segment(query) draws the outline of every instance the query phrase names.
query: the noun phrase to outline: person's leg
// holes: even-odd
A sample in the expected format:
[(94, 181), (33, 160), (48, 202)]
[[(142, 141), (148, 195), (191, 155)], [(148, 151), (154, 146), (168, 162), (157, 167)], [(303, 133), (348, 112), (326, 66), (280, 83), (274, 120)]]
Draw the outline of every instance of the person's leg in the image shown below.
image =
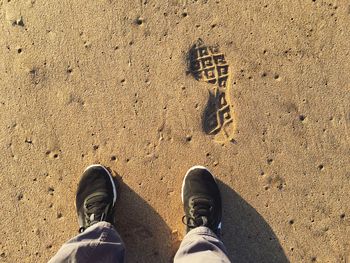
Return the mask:
[(114, 220), (115, 204), (117, 196), (116, 186), (112, 176), (106, 168), (100, 165), (90, 165), (84, 172), (78, 186), (76, 197), (76, 204), (79, 226), (79, 235), (65, 243), (53, 258), (49, 261), (50, 263), (65, 262), (109, 262), (120, 263), (124, 262), (125, 249), (122, 241), (114, 226)]
[(193, 166), (186, 174), (183, 183), (181, 195), (185, 213), (183, 220), (187, 227), (187, 234), (181, 244), (179, 249), (174, 258), (174, 263), (179, 263), (192, 262), (190, 263), (222, 262), (229, 263), (230, 261), (227, 256), (226, 250), (222, 242), (218, 236), (221, 230), (221, 199), (220, 192), (214, 177), (207, 168), (200, 166)]
[(230, 261), (226, 254), (226, 250), (222, 242), (216, 235), (213, 231), (206, 227), (198, 227), (187, 233), (187, 234), (181, 243), (180, 247), (177, 252), (174, 259), (174, 263), (185, 263), (189, 262), (194, 263), (218, 262), (222, 262), (229, 263)]
[(120, 263), (124, 262), (125, 252), (125, 247), (118, 233), (110, 223), (106, 222), (98, 222), (64, 244), (53, 258), (48, 263), (79, 262), (109, 262)]

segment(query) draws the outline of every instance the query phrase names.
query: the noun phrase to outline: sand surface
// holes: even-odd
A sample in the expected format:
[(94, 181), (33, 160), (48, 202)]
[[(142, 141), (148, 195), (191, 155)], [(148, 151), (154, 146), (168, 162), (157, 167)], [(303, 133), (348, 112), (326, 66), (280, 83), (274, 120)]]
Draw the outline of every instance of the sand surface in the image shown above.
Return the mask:
[[(188, 168), (195, 164), (207, 165), (219, 179), (224, 203), (223, 238), (233, 262), (350, 262), (350, 53), (350, 4), (347, 0), (267, 1), (208, 0), (130, 1), (103, 0), (99, 1), (0, 0), (0, 207), (2, 215), (0, 222), (0, 262), (46, 262), (59, 249), (63, 242), (75, 235), (78, 229), (74, 204), (76, 186), (85, 167), (93, 163), (101, 163), (119, 175), (120, 197), (117, 214), (118, 228), (127, 246), (128, 262), (170, 262), (184, 234), (180, 190), (183, 177)], [(218, 48), (229, 67), (229, 80), (224, 88), (226, 101), (207, 102), (216, 86), (192, 73), (189, 51), (200, 38), (207, 47)], [(223, 140), (206, 130), (206, 111), (219, 102), (229, 104), (231, 123)]]

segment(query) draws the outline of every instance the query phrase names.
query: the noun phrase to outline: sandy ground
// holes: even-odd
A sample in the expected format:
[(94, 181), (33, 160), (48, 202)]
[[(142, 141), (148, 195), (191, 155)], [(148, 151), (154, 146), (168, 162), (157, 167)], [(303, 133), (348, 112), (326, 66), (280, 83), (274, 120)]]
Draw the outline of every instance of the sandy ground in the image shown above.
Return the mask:
[[(267, 1), (208, 0), (130, 1), (103, 0), (99, 1), (0, 0), (0, 146), (1, 164), (0, 188), (2, 217), (0, 221), (0, 262), (46, 262), (59, 248), (63, 242), (76, 234), (78, 230), (74, 202), (76, 186), (85, 167), (92, 163), (104, 164), (119, 175), (120, 187), (117, 216), (118, 226), (127, 246), (128, 262), (170, 262), (184, 233), (180, 188), (185, 171), (194, 164), (207, 165), (219, 178), (224, 202), (223, 238), (233, 262), (350, 262), (350, 136), (350, 29), (350, 6), (347, 0)], [(199, 37), (208, 45), (219, 47), (230, 67), (230, 82), (227, 87), (234, 127), (229, 131), (234, 141), (219, 142), (203, 128), (203, 118), (212, 86), (204, 81), (197, 81), (189, 71), (188, 63), (189, 51)]]

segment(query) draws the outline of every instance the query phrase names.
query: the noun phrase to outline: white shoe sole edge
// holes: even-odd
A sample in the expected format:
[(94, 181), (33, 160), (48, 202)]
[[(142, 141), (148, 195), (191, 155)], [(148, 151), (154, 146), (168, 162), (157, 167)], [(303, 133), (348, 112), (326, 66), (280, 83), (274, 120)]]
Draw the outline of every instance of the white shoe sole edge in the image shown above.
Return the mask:
[(94, 164), (89, 166), (84, 170), (84, 172), (91, 168), (95, 167), (99, 167), (104, 169), (109, 176), (110, 179), (112, 184), (113, 192), (113, 207), (115, 203), (117, 198), (116, 186), (113, 180), (113, 177), (106, 167), (102, 166), (104, 165), (96, 164)]

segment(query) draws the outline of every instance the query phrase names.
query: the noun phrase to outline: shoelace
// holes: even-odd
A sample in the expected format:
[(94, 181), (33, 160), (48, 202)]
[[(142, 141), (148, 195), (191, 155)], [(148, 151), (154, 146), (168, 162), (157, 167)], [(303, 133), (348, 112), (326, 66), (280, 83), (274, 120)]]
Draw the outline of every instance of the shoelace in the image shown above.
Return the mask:
[(193, 228), (201, 226), (205, 226), (209, 227), (210, 224), (209, 219), (213, 208), (212, 203), (211, 201), (205, 198), (199, 197), (198, 198), (194, 198), (190, 204), (190, 215), (189, 217), (183, 216), (182, 221), (184, 224), (190, 228)]
[[(101, 221), (106, 220), (107, 214), (110, 206), (110, 202), (107, 201), (107, 196), (106, 194), (101, 192), (102, 193), (95, 193), (87, 197), (84, 202), (84, 209), (86, 224), (87, 225), (89, 226)], [(79, 230), (80, 233), (84, 231), (86, 229), (82, 226)]]

